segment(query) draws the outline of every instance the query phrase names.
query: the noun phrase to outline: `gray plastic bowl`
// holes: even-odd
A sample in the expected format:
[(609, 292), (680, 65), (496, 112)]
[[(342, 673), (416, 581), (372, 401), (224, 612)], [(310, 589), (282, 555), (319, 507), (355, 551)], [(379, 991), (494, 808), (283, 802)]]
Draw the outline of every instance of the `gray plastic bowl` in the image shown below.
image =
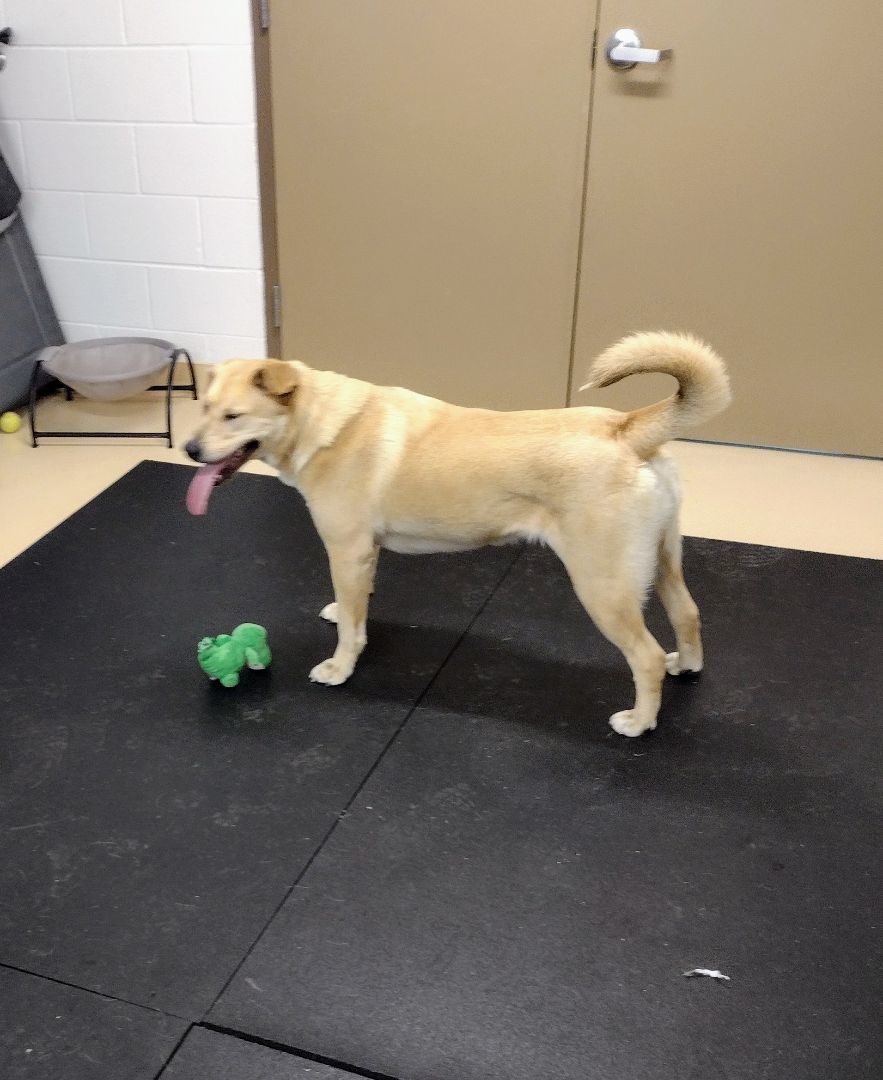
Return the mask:
[(172, 343), (161, 339), (119, 337), (95, 339), (46, 348), (42, 355), (42, 366), (50, 374), (85, 398), (97, 400), (112, 401), (137, 395), (156, 383), (158, 376), (168, 370), (175, 347)]

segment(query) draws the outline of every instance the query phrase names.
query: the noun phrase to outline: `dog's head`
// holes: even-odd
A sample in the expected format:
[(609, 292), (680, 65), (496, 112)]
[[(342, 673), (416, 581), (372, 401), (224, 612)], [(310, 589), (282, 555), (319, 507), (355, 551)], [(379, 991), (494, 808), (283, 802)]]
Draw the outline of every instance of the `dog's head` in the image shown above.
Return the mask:
[(298, 371), (296, 365), (278, 360), (231, 360), (216, 369), (203, 399), (203, 418), (184, 447), (187, 454), (204, 467), (191, 507), (193, 513), (204, 513), (212, 488), (230, 477), (250, 459), (271, 454), (284, 443), (289, 434), (298, 382)]

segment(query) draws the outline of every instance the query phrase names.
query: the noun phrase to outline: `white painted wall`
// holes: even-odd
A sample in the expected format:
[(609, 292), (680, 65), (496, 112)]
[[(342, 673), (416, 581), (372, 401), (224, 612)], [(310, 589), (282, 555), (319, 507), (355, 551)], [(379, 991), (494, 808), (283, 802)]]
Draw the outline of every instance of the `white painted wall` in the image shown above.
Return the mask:
[(0, 0), (0, 26), (11, 25), (15, 34), (0, 81), (0, 146), (24, 193), (22, 211), (62, 325), (69, 340), (120, 334), (159, 335), (191, 349), (196, 360), (266, 355), (260, 234), (250, 0)]

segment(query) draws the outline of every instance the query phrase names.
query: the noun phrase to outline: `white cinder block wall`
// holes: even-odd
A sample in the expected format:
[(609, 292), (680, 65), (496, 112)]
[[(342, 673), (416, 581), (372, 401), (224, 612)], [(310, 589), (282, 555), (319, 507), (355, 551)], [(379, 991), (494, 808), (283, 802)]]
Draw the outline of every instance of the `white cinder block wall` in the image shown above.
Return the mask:
[(196, 360), (214, 361), (236, 355), (266, 355), (259, 209), (250, 0), (0, 0), (0, 26), (10, 25), (15, 34), (0, 81), (0, 147), (24, 192), (22, 211), (62, 325), (69, 340), (120, 334), (159, 335), (191, 349)]

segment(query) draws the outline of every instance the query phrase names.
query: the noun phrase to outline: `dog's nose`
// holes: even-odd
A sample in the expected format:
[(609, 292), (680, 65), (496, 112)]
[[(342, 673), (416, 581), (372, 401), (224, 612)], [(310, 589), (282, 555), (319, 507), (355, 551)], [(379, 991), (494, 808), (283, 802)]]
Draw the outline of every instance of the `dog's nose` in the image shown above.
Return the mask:
[(201, 460), (201, 444), (195, 439), (190, 439), (185, 445), (184, 449), (190, 458), (198, 462)]

